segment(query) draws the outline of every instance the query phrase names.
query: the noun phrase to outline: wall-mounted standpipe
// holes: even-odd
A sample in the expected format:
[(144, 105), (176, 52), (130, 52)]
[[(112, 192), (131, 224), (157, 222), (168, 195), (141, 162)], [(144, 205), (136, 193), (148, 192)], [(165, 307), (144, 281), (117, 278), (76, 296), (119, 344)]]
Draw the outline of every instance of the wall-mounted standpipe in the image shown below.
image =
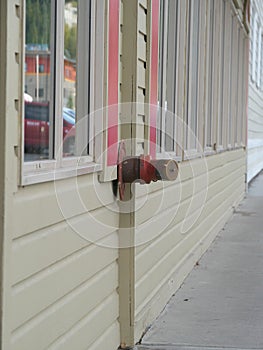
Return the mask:
[(176, 161), (171, 159), (161, 159), (153, 160), (149, 155), (131, 156), (126, 156), (125, 147), (123, 140), (120, 145), (119, 151), (118, 170), (118, 180), (120, 199), (122, 200), (124, 196), (125, 183), (130, 183), (137, 182), (141, 184), (148, 184), (159, 180), (164, 181), (173, 181), (177, 178), (178, 172), (178, 165)]

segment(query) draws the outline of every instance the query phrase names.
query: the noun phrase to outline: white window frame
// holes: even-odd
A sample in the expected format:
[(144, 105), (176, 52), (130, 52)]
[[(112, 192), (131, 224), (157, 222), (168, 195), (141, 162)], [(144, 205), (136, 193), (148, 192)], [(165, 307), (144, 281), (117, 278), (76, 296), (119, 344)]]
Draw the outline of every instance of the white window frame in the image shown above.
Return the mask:
[(260, 65), (260, 81), (259, 86), (261, 91), (263, 91), (263, 32), (261, 35), (261, 45), (260, 49), (261, 53), (260, 60), (261, 58)]
[[(78, 108), (77, 116), (83, 117), (88, 113), (87, 98), (89, 95), (90, 102), (89, 111), (92, 116), (92, 111), (96, 113), (96, 116), (91, 118), (89, 125), (83, 135), (83, 123), (79, 130), (76, 123), (76, 134), (81, 136), (80, 141), (85, 137), (86, 143), (92, 140), (90, 147), (90, 155), (85, 156), (63, 157), (62, 150), (58, 154), (58, 151), (61, 147), (63, 136), (62, 118), (54, 118), (54, 126), (56, 130), (54, 144), (54, 159), (24, 162), (24, 75), (25, 63), (21, 65), (22, 84), (21, 85), (21, 109), (22, 113), (21, 142), (21, 177), (20, 181), (21, 185), (26, 185), (43, 182), (80, 175), (102, 170), (102, 164), (99, 158), (102, 153), (102, 138), (103, 112), (96, 112), (103, 107), (104, 97), (104, 83), (103, 79), (104, 69), (104, 41), (100, 38), (104, 38), (105, 4), (103, 0), (92, 0), (89, 14), (88, 4), (91, 2), (79, 1), (79, 6), (83, 7), (78, 12), (78, 67), (86, 67), (85, 60), (89, 60), (89, 72), (84, 69), (79, 68), (79, 75), (83, 76), (82, 83), (77, 82), (78, 96), (77, 108)], [(56, 76), (61, 78), (55, 80), (56, 88), (56, 95), (52, 94), (51, 105), (54, 98), (57, 101), (63, 101), (63, 87), (64, 69), (60, 62), (64, 60), (63, 36), (64, 20), (64, 1), (52, 1), (53, 10), (56, 15), (56, 56), (61, 58), (56, 60), (55, 66)], [(22, 46), (23, 62), (25, 62), (25, 18), (26, 0), (23, 1), (23, 42)], [(55, 104), (55, 116), (62, 115), (62, 102)], [(85, 38), (85, 34), (90, 31), (90, 43)], [(95, 44), (95, 40), (98, 36), (100, 39)], [(84, 83), (89, 80), (89, 85)], [(80, 144), (80, 148), (83, 148), (83, 144)], [(91, 22), (85, 19), (90, 18)]]
[(213, 143), (214, 127), (215, 121), (213, 117), (213, 107), (214, 81), (215, 81), (214, 70), (215, 43), (214, 37), (215, 39), (215, 11), (216, 5), (214, 0), (208, 2), (207, 19), (206, 54), (206, 77), (207, 75), (206, 84), (205, 112), (204, 142), (204, 151), (206, 155), (214, 154)]
[[(178, 161), (182, 160), (177, 143), (178, 137), (178, 122), (176, 113), (177, 87), (178, 61), (178, 47), (179, 35), (178, 31), (179, 11), (179, 3), (172, 0), (163, 0), (160, 4), (160, 27), (161, 29), (159, 37), (159, 70), (158, 93), (160, 100), (158, 101), (159, 109), (158, 107), (157, 142), (157, 158), (172, 158)], [(171, 12), (176, 16), (176, 21), (169, 21)], [(172, 105), (168, 106), (168, 101), (170, 101)], [(171, 119), (174, 115), (175, 119)]]
[[(195, 0), (191, 0), (189, 4), (189, 32), (188, 36), (189, 40), (188, 43), (187, 74), (187, 103), (186, 121), (187, 128), (186, 133), (185, 152), (185, 157), (190, 158), (198, 155), (197, 145), (199, 124), (198, 115), (199, 108), (198, 108), (200, 101), (198, 100), (199, 82), (199, 62), (200, 58), (199, 55), (200, 47), (199, 43), (200, 39), (200, 2), (196, 2)], [(195, 138), (195, 143), (194, 147), (192, 147), (192, 134)], [(195, 114), (195, 118), (193, 120), (192, 116), (193, 110)], [(193, 49), (196, 49), (195, 56), (193, 54)], [(194, 41), (194, 35), (196, 35), (196, 41)], [(192, 100), (193, 92), (194, 94), (194, 100)], [(195, 70), (193, 70), (194, 64), (195, 66)], [(197, 8), (197, 13), (193, 10), (196, 10)], [(196, 4), (197, 5), (196, 9), (195, 8)]]
[(157, 133), (158, 131), (157, 138), (157, 153), (162, 154), (165, 147), (165, 118), (167, 102), (166, 99), (166, 91), (167, 83), (166, 76), (167, 68), (166, 64), (167, 58), (167, 50), (168, 40), (167, 36), (168, 26), (168, 0), (163, 0), (160, 4), (160, 20), (159, 43), (159, 61), (158, 98), (158, 106)]
[(222, 27), (222, 31), (220, 32), (219, 47), (219, 64), (220, 62), (219, 71), (219, 92), (218, 109), (217, 132), (216, 151), (221, 153), (224, 149), (224, 114), (223, 110), (224, 102), (225, 94), (224, 96), (225, 84), (225, 78), (224, 74), (225, 66), (224, 62), (225, 62), (226, 40), (226, 35), (228, 35), (227, 29), (226, 27), (227, 23), (226, 12), (227, 10), (226, 1), (222, 1), (220, 5), (220, 22)]
[(241, 143), (242, 125), (242, 104), (241, 100), (243, 79), (242, 69), (243, 65), (243, 50), (242, 29), (243, 28), (239, 27), (238, 32), (238, 54), (237, 73), (238, 71), (237, 78), (237, 88), (236, 86), (237, 91), (236, 104), (237, 108), (235, 126), (235, 139), (234, 137), (235, 147), (238, 148), (239, 147)]
[(228, 132), (230, 113), (230, 98), (229, 91), (231, 91), (231, 68), (232, 36), (231, 34), (232, 30), (232, 18), (231, 7), (228, 1), (225, 1), (225, 28), (224, 43), (225, 47), (224, 48), (223, 71), (223, 83), (224, 81), (223, 94), (222, 110), (221, 112), (223, 115), (223, 150), (227, 150), (228, 146), (229, 137)]
[(263, 27), (259, 26), (258, 37), (258, 56), (257, 61), (258, 59), (257, 70), (257, 80), (256, 84), (258, 88), (260, 88), (261, 78), (261, 48), (262, 42), (261, 44), (262, 36), (262, 28)]
[(252, 26), (253, 35), (252, 39), (253, 41), (253, 45), (251, 55), (252, 53), (252, 81), (255, 82), (256, 80), (256, 61), (257, 43), (257, 35), (258, 19), (258, 15), (256, 11), (255, 16), (253, 19), (253, 28)]

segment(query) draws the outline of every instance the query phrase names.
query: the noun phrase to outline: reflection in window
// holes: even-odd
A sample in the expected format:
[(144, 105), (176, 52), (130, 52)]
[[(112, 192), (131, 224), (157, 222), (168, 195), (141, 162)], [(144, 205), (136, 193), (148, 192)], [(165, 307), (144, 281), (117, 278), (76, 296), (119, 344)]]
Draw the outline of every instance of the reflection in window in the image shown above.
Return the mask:
[(75, 126), (74, 128), (76, 109), (76, 99), (77, 59), (77, 33), (78, 11), (78, 1), (66, 1), (64, 7), (64, 90), (63, 113), (63, 137), (64, 141), (63, 146), (63, 156), (71, 156), (75, 154)]
[[(51, 100), (51, 92), (50, 63), (53, 52), (50, 46), (51, 10), (51, 0), (26, 0), (26, 34), (25, 57), (25, 69), (24, 108), (24, 139), (25, 161), (29, 161), (52, 158), (52, 142), (51, 133), (52, 121), (50, 104)], [(45, 70), (45, 66), (50, 68)]]
[(213, 108), (212, 103), (213, 95), (214, 77), (213, 73), (214, 67), (214, 39), (215, 35), (214, 30), (214, 20), (215, 4), (214, 0), (211, 0), (209, 4), (210, 4), (210, 17), (209, 38), (209, 49), (210, 53), (208, 67), (209, 67), (208, 76), (209, 85), (208, 96), (207, 116), (206, 123), (206, 142), (205, 147), (213, 147), (212, 142), (212, 124)]
[(39, 90), (35, 89), (35, 97), (41, 98), (44, 97), (44, 89), (42, 88), (37, 89)]
[(158, 108), (157, 131), (157, 152), (175, 152), (175, 105), (176, 83), (176, 68), (177, 60), (176, 62), (177, 39), (176, 30), (177, 26), (178, 4), (172, 0), (164, 0), (160, 2), (159, 35), (159, 66), (158, 89), (158, 102), (159, 108)]
[(196, 149), (197, 127), (197, 121), (198, 117), (197, 113), (198, 107), (198, 59), (199, 35), (199, 10), (200, 2), (192, 0), (190, 8), (189, 39), (189, 54), (188, 71), (189, 77), (188, 84), (188, 109), (187, 122), (188, 126), (187, 139), (187, 149)]
[(39, 64), (39, 68), (38, 69), (39, 73), (44, 73), (45, 69), (45, 65), (43, 64)]
[(158, 105), (157, 130), (157, 152), (161, 152), (163, 151), (165, 135), (163, 125), (164, 127), (165, 115), (164, 117), (165, 111), (165, 105), (166, 95), (165, 97), (166, 87), (165, 75), (166, 71), (165, 69), (167, 64), (165, 64), (167, 59), (166, 52), (167, 41), (165, 35), (167, 28), (167, 24), (165, 20), (167, 2), (165, 0), (160, 3), (159, 33), (159, 66), (158, 75), (159, 73), (158, 80)]

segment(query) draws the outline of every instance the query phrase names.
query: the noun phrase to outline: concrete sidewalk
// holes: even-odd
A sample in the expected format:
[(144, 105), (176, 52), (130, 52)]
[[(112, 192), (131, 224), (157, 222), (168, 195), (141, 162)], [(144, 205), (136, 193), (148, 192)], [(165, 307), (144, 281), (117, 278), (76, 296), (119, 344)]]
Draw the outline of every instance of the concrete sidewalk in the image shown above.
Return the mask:
[(253, 182), (245, 199), (239, 207), (232, 218), (218, 236), (210, 248), (187, 278), (181, 288), (172, 298), (163, 312), (143, 338), (142, 344), (138, 346), (138, 350), (208, 350), (259, 349), (263, 349), (263, 172)]

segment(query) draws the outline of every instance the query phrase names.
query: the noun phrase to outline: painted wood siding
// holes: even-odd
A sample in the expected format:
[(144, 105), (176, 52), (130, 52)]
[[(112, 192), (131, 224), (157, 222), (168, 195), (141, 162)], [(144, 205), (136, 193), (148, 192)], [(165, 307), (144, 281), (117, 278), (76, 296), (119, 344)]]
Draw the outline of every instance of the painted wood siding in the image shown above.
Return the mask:
[[(88, 209), (88, 213), (78, 207), (78, 203), (74, 201), (74, 188), (70, 186), (75, 181), (67, 180), (60, 182), (60, 190), (65, 192), (65, 198), (72, 198), (72, 215), (67, 222), (61, 214), (53, 184), (46, 184), (20, 189), (15, 193), (12, 211), (16, 220), (13, 226), (11, 275), (12, 279), (10, 319), (11, 341), (11, 349), (98, 349), (103, 342), (112, 344), (112, 348), (116, 348), (119, 343), (118, 304), (118, 267), (117, 263), (118, 249), (112, 247), (118, 247), (118, 217), (105, 207), (101, 207), (94, 189), (93, 176), (79, 177), (79, 193), (85, 200)], [(111, 186), (101, 184), (105, 198), (106, 193), (108, 205), (113, 199)], [(87, 238), (96, 241), (94, 244), (81, 237), (73, 230), (78, 227), (82, 232), (87, 231)], [(98, 338), (100, 343), (95, 345)]]
[[(6, 42), (6, 70), (7, 82), (4, 109), (6, 126), (5, 133), (5, 146), (0, 158), (5, 160), (5, 198), (3, 252), (2, 310), (3, 332), (0, 347), (6, 350), (53, 349), (76, 349), (99, 350), (106, 344), (109, 349), (116, 349), (120, 345), (118, 278), (118, 234), (119, 218), (117, 213), (107, 207), (115, 200), (110, 183), (99, 183), (97, 173), (68, 179), (21, 187), (18, 183), (20, 169), (18, 156), (20, 147), (19, 131), (22, 123), (20, 110), (21, 92), (21, 40), (20, 31), (23, 14), (22, 1), (7, 0), (5, 4), (5, 16), (1, 17), (1, 26), (7, 24), (7, 37), (13, 39)], [(82, 232), (81, 236), (75, 231)], [(8, 20), (2, 22), (3, 17)]]
[[(238, 204), (243, 197), (245, 188), (245, 150), (239, 150), (228, 152), (206, 158), (207, 166), (207, 174), (201, 161), (197, 159), (193, 161), (180, 164), (180, 178), (175, 183), (153, 184), (147, 198), (147, 203), (142, 196), (143, 188), (137, 185), (138, 197), (138, 208), (140, 204), (136, 217), (137, 237), (137, 243), (135, 265), (135, 338), (139, 339), (143, 331), (158, 315), (171, 296), (179, 287), (184, 279), (231, 215), (234, 207)], [(197, 211), (206, 191), (206, 175), (209, 179), (205, 203), (203, 209), (188, 233), (181, 233), (182, 223), (186, 216), (190, 217)], [(192, 176), (192, 165), (195, 169), (195, 181)], [(196, 203), (188, 212), (192, 200)]]
[[(248, 111), (248, 148), (247, 177), (248, 183), (255, 176), (263, 169), (263, 85), (259, 87), (257, 85), (252, 79), (252, 69), (253, 71), (252, 62), (253, 56), (252, 51), (258, 51), (253, 47), (253, 43), (251, 41), (253, 38), (253, 25), (255, 17), (255, 13), (258, 13), (258, 21), (263, 31), (263, 5), (262, 1), (258, 0), (251, 1), (251, 6), (253, 18), (251, 18), (250, 42), (250, 49), (249, 58), (250, 62), (249, 67), (250, 72), (249, 83)], [(258, 74), (262, 74), (259, 71)], [(261, 56), (263, 53), (261, 51)], [(261, 66), (261, 71), (263, 68)]]

